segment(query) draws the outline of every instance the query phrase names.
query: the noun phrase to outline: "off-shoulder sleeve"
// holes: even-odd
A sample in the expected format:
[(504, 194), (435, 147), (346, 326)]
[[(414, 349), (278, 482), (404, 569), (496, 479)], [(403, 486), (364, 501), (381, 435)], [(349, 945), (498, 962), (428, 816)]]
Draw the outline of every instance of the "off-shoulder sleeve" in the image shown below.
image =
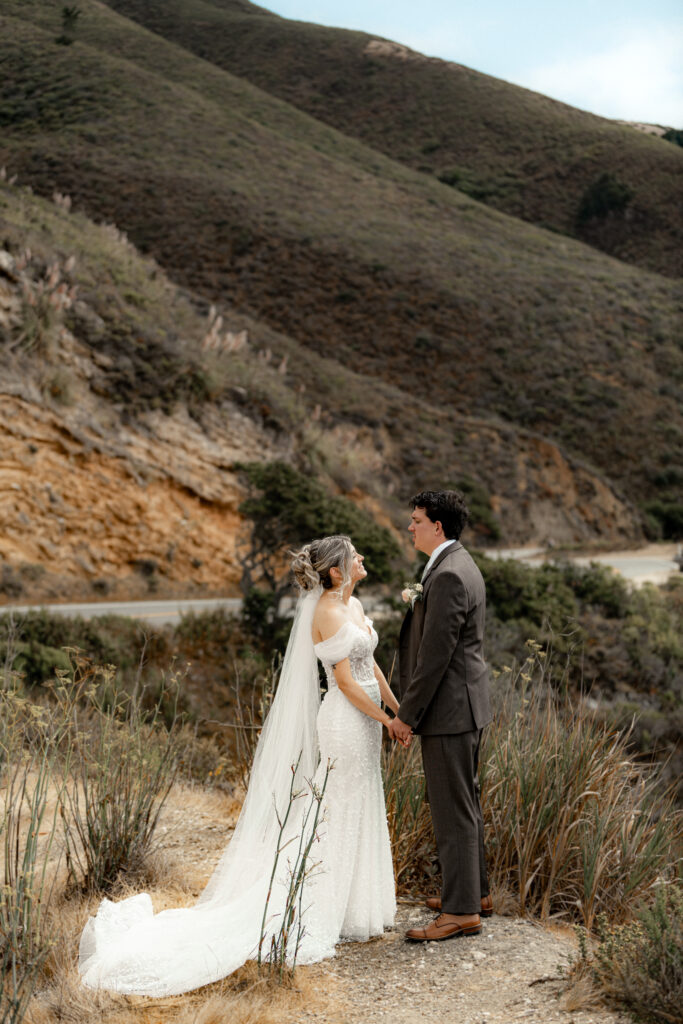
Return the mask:
[(347, 621), (337, 632), (327, 639), (314, 645), (315, 654), (320, 660), (331, 664), (335, 664), (349, 656), (355, 637), (353, 624)]

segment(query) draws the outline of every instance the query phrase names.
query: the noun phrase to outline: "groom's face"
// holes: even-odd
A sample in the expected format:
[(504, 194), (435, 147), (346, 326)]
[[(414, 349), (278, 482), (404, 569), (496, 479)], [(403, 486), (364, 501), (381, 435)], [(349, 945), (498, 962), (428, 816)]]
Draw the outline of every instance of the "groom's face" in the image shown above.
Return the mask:
[(415, 508), (411, 516), (411, 520), (408, 530), (412, 537), (415, 549), (429, 555), (445, 540), (440, 521), (435, 523), (430, 520), (424, 508)]

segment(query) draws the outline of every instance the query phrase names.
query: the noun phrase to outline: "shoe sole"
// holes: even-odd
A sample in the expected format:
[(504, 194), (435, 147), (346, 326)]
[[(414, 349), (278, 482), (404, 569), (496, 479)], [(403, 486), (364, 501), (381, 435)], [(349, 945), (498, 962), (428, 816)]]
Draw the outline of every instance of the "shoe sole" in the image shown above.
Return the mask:
[(406, 934), (405, 939), (411, 942), (445, 941), (453, 938), (474, 936), (480, 934), (482, 930), (480, 925), (479, 927), (468, 929), (460, 929), (448, 935), (433, 937), (413, 937)]
[[(488, 918), (492, 916), (494, 912), (493, 910), (480, 910), (479, 915), (482, 918)], [(425, 902), (425, 906), (431, 911), (435, 913), (439, 913), (442, 907), (434, 907), (429, 905)]]

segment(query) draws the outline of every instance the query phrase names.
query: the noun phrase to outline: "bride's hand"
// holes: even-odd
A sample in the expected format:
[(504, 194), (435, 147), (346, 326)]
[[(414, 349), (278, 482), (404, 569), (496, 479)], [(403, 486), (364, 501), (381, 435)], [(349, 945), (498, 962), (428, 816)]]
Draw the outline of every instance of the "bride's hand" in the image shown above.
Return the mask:
[(401, 743), (402, 746), (407, 749), (412, 741), (413, 735), (411, 727), (396, 717), (391, 720), (387, 726), (388, 732), (392, 739)]

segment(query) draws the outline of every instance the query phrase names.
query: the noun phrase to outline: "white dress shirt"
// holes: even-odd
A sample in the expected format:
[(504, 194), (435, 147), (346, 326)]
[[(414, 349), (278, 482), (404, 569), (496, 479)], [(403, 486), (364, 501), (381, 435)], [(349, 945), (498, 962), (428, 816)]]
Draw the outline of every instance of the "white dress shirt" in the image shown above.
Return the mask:
[(451, 538), (446, 540), (436, 547), (430, 556), (421, 576), (421, 580), (424, 580), (425, 576), (440, 553), (448, 547), (456, 542), (455, 539)]

